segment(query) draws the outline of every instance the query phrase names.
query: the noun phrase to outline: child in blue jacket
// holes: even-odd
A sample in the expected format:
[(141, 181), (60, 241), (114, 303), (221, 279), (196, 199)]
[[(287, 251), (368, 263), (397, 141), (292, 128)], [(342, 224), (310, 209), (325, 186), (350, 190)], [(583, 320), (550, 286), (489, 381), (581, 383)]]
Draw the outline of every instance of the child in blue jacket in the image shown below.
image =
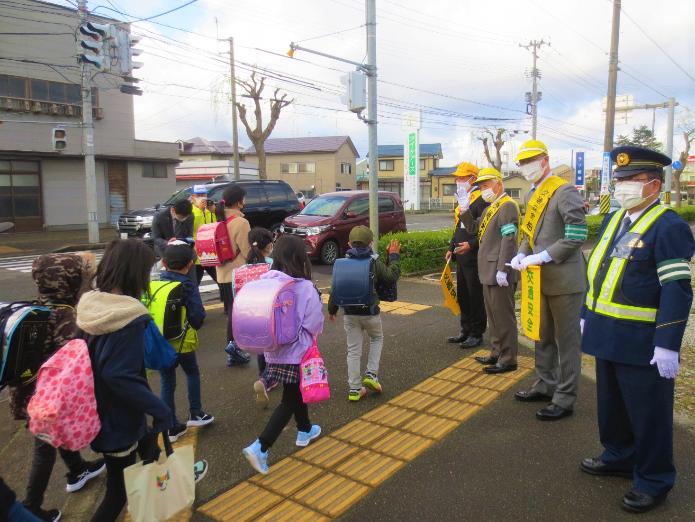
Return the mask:
[[(180, 282), (182, 286), (183, 305), (185, 306), (187, 327), (183, 339), (171, 342), (177, 353), (177, 362), (172, 368), (161, 370), (161, 399), (171, 408), (173, 419), (173, 427), (169, 429), (169, 439), (174, 442), (185, 433), (188, 427), (204, 426), (213, 422), (215, 418), (202, 409), (201, 397), (200, 374), (195, 352), (198, 347), (198, 339), (197, 330), (202, 327), (206, 314), (197, 285), (188, 275), (194, 262), (193, 249), (184, 241), (173, 241), (165, 248), (163, 260), (165, 270), (161, 273), (160, 280)], [(174, 396), (176, 385), (176, 368), (179, 364), (186, 375), (190, 415), (186, 424), (180, 423), (177, 419), (175, 411)]]

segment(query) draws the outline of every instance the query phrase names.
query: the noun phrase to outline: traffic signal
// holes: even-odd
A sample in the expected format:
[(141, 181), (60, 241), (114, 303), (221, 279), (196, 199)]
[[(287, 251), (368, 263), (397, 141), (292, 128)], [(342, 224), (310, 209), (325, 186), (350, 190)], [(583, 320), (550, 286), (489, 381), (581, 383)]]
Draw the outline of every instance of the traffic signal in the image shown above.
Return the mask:
[(66, 130), (62, 127), (57, 127), (52, 129), (52, 146), (54, 151), (62, 152), (67, 146), (67, 135)]
[(79, 39), (79, 44), (82, 49), (79, 56), (80, 61), (93, 65), (98, 69), (102, 69), (106, 65), (103, 60), (108, 59), (108, 52), (104, 52), (104, 39), (109, 33), (110, 29), (109, 25), (98, 24), (90, 22), (85, 22), (79, 26), (79, 32), (81, 35)]
[(367, 96), (366, 93), (366, 77), (361, 71), (352, 71), (341, 77), (341, 83), (346, 86), (346, 94), (341, 97), (341, 101), (346, 104), (347, 109), (352, 112), (359, 113), (363, 111), (366, 107)]
[(117, 31), (114, 37), (116, 41), (117, 55), (119, 67), (119, 71), (121, 75), (125, 75), (132, 76), (133, 69), (137, 69), (143, 66), (142, 62), (133, 61), (133, 58), (142, 54), (142, 50), (135, 47), (140, 41), (139, 37), (131, 35), (127, 27), (121, 26), (116, 26)]

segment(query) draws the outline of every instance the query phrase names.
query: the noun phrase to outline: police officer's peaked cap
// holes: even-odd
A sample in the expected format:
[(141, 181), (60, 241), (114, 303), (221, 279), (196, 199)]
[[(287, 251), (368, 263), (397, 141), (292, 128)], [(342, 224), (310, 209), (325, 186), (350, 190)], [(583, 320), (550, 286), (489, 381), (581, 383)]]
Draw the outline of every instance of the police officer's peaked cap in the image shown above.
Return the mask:
[(616, 167), (613, 174), (613, 178), (624, 178), (636, 175), (643, 172), (650, 172), (663, 174), (663, 167), (670, 165), (672, 161), (669, 157), (657, 151), (641, 147), (631, 146), (622, 146), (614, 148), (611, 152), (611, 160)]

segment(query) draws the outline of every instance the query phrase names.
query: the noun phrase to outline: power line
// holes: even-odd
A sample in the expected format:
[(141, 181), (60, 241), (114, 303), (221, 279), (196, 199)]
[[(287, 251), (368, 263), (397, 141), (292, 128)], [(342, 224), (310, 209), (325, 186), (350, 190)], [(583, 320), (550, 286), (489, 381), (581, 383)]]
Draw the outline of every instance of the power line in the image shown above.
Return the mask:
[(312, 37), (299, 40), (295, 40), (295, 43), (307, 42), (307, 41), (319, 39), (340, 34), (358, 29), (365, 27), (365, 24), (361, 24), (361, 25), (354, 27), (333, 32)]

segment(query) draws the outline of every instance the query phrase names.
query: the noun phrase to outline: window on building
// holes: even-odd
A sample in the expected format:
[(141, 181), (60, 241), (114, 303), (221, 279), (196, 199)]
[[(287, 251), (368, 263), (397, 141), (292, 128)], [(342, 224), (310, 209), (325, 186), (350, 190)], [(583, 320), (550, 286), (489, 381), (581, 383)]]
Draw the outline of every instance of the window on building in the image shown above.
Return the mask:
[(0, 161), (0, 221), (14, 221), (18, 218), (32, 218), (39, 221), (41, 217), (41, 200), (40, 171), (38, 162), (24, 161)]
[(420, 159), (420, 170), (425, 170), (426, 168), (426, 159)]
[(316, 169), (316, 166), (314, 162), (296, 162), (292, 163), (281, 163), (281, 173), (289, 174), (306, 173), (314, 173)]
[[(4, 96), (24, 99), (32, 101), (79, 105), (81, 102), (81, 90), (79, 84), (74, 84), (44, 80), (18, 77), (6, 75), (0, 75), (0, 96)], [(98, 108), (98, 88), (92, 88), (92, 105)]]
[(167, 178), (167, 168), (165, 163), (144, 162), (143, 167), (142, 178)]
[(519, 188), (509, 188), (505, 189), (505, 191), (508, 195), (514, 199), (520, 199), (521, 195), (520, 193), (521, 189)]
[(442, 185), (442, 196), (452, 196), (456, 194), (456, 184), (447, 183)]
[(352, 174), (352, 164), (350, 163), (341, 163), (341, 167), (340, 170), (341, 174)]
[(434, 160), (433, 158), (433, 168), (435, 169), (439, 167), (439, 160), (435, 158)]
[(379, 163), (379, 170), (382, 171), (394, 171), (394, 160), (380, 160)]

